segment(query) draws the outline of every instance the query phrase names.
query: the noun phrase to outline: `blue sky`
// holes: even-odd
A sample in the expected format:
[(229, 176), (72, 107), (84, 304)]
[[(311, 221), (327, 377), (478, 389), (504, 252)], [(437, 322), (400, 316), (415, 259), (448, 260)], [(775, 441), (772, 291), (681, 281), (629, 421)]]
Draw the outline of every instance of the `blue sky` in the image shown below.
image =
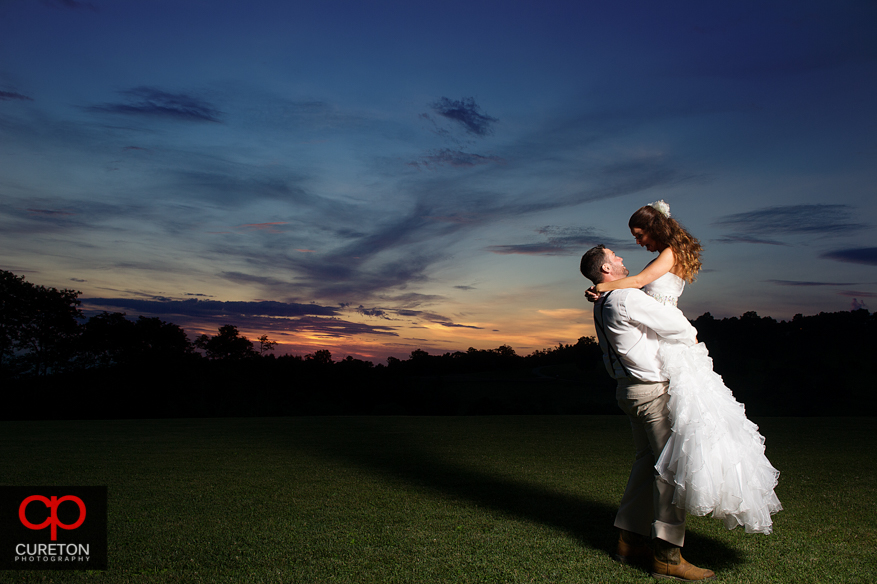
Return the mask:
[(0, 10), (0, 266), (39, 284), (82, 290), (83, 308), (160, 316), (196, 334), (234, 323), (251, 338), (266, 333), (293, 354), (329, 348), (336, 357), (405, 357), (417, 347), (436, 353), (509, 344), (522, 354), (594, 333), (577, 260), (591, 245), (606, 243), (636, 272), (650, 260), (627, 232), (627, 217), (642, 204), (665, 198), (677, 218), (705, 245), (704, 270), (679, 303), (687, 315), (737, 316), (750, 309), (779, 319), (877, 304), (877, 252), (873, 237), (877, 217), (877, 5), (863, 2), (678, 3), (516, 2), (296, 2), (4, 0)]

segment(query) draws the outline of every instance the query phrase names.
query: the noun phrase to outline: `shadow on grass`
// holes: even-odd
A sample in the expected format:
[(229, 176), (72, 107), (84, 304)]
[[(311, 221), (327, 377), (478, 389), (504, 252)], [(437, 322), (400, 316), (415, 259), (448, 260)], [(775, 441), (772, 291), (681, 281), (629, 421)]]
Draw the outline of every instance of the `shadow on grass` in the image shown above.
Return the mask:
[[(330, 431), (320, 440), (311, 444), (324, 455), (395, 479), (415, 487), (432, 491), (440, 495), (465, 501), (518, 519), (552, 527), (565, 532), (583, 546), (603, 553), (610, 557), (614, 554), (618, 533), (613, 524), (617, 508), (601, 502), (556, 491), (544, 486), (497, 475), (445, 460), (426, 444), (424, 437), (407, 432), (389, 432), (375, 422), (345, 424), (343, 431)], [(714, 569), (728, 569), (744, 561), (738, 552), (718, 539), (690, 532), (686, 536), (686, 558)]]

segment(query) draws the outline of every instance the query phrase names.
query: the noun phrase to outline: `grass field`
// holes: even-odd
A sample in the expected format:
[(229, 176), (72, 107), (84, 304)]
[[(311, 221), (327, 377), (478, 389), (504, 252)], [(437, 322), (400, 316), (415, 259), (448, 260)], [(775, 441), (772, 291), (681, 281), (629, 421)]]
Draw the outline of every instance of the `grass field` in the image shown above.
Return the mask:
[[(109, 570), (105, 572), (0, 571), (0, 582), (241, 582), (463, 583), (474, 582), (652, 582), (647, 572), (615, 563), (611, 557), (617, 535), (611, 524), (632, 462), (632, 439), (624, 416), (553, 417), (392, 417), (225, 419), (0, 423), (0, 485), (107, 485), (109, 489)], [(757, 419), (767, 440), (768, 456), (782, 474), (777, 492), (786, 509), (775, 516), (775, 534), (766, 536), (726, 531), (716, 519), (691, 517), (684, 553), (691, 562), (715, 569), (721, 582), (833, 582), (870, 584), (877, 581), (877, 418)]]

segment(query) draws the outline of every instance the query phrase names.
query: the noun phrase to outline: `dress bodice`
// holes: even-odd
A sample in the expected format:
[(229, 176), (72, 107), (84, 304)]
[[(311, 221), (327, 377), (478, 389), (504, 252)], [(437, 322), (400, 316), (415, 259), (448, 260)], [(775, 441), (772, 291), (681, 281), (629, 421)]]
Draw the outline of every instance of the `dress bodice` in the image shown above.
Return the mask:
[(676, 306), (679, 298), (684, 290), (685, 280), (669, 272), (643, 287), (643, 291), (663, 304), (669, 304)]

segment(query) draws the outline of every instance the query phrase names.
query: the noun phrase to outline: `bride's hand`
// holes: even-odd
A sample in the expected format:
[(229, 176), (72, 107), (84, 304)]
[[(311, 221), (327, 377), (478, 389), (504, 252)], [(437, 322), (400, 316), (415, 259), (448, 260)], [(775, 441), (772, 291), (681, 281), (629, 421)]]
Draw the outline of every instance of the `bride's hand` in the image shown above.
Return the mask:
[(595, 302), (602, 294), (596, 291), (596, 286), (592, 286), (586, 290), (584, 294), (586, 298), (589, 302)]

